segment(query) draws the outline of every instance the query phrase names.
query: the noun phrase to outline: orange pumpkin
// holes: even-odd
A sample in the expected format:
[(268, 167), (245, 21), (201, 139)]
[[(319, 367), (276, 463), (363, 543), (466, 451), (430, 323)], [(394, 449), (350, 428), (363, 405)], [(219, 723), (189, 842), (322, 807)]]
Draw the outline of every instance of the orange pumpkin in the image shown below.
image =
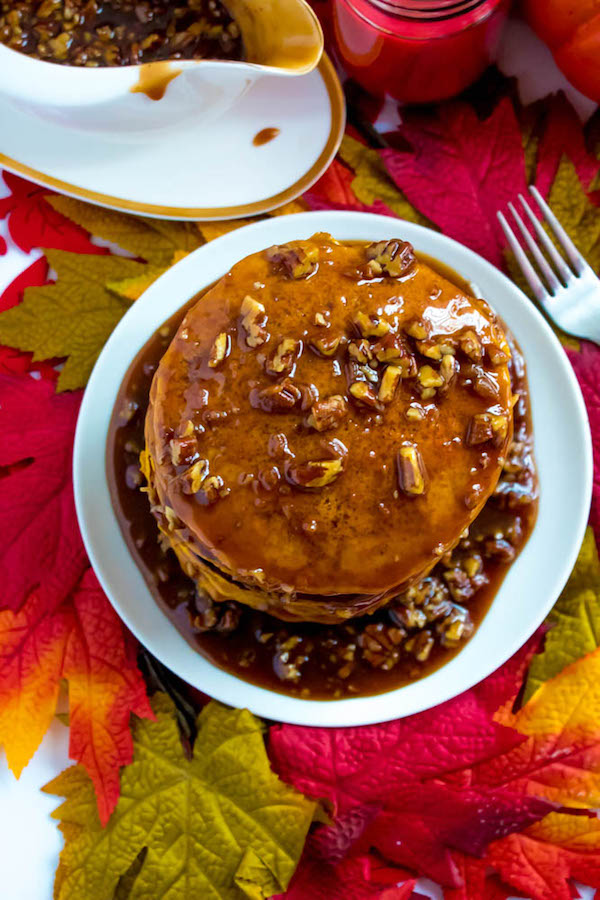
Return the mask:
[(590, 98), (600, 102), (600, 0), (524, 0), (526, 17), (538, 35), (548, 44), (554, 55), (556, 62), (571, 83)]

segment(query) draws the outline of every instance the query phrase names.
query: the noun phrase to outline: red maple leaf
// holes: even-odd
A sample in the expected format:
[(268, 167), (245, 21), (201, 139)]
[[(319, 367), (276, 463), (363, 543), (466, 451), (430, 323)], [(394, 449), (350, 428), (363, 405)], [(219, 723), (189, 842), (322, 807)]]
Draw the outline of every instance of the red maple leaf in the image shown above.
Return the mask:
[(0, 474), (2, 481), (0, 524), (4, 539), (0, 555), (0, 579), (3, 589), (0, 617), (0, 743), (4, 743), (9, 764), (18, 775), (35, 751), (54, 714), (61, 678), (68, 679), (70, 704), (70, 756), (84, 764), (94, 781), (101, 820), (105, 823), (119, 797), (119, 767), (131, 761), (132, 744), (128, 726), (131, 712), (151, 716), (144, 683), (135, 663), (135, 645), (103, 593), (89, 567), (77, 525), (71, 480), (72, 441), (81, 394), (55, 394), (52, 382), (0, 374)]
[(88, 564), (75, 516), (71, 475), (72, 442), (81, 396), (80, 392), (56, 395), (52, 384), (45, 380), (36, 381), (29, 377), (0, 376), (0, 466), (8, 470), (2, 481), (2, 502), (0, 506), (0, 529), (3, 539), (0, 549), (0, 582), (2, 586), (2, 606), (17, 610), (31, 592), (50, 579), (60, 580), (67, 564), (75, 567), (74, 585), (82, 575)]
[(537, 155), (536, 185), (542, 194), (547, 197), (556, 175), (562, 155), (567, 155), (574, 165), (584, 189), (588, 190), (600, 167), (595, 156), (588, 150), (581, 122), (575, 110), (561, 91), (544, 100), (545, 125), (539, 143)]
[[(40, 286), (47, 283), (48, 264), (45, 258), (41, 257), (26, 269), (8, 286), (0, 297), (0, 313), (14, 306), (21, 301), (25, 288), (31, 286)], [(27, 372), (36, 372), (45, 377), (56, 381), (57, 373), (50, 361), (32, 362), (33, 353), (25, 353), (8, 347), (0, 346), (0, 372), (16, 374), (23, 374)]]
[(503, 883), (496, 873), (491, 870), (489, 863), (486, 859), (479, 859), (454, 851), (452, 857), (461, 881), (461, 887), (448, 887), (444, 889), (444, 900), (506, 900), (514, 894), (514, 890)]
[(380, 200), (376, 200), (374, 204), (367, 205), (358, 200), (351, 186), (353, 180), (355, 176), (345, 165), (335, 159), (322, 176), (303, 197), (312, 210), (345, 210), (369, 212), (392, 216), (395, 214)]
[(33, 248), (47, 248), (68, 250), (74, 252), (104, 254), (106, 250), (92, 244), (86, 231), (54, 209), (45, 199), (54, 192), (34, 184), (8, 172), (3, 172), (3, 178), (11, 194), (0, 199), (0, 219), (8, 217), (9, 234), (16, 245), (29, 254)]
[(526, 189), (524, 157), (520, 130), (510, 98), (504, 98), (487, 119), (480, 120), (471, 106), (461, 101), (440, 106), (436, 114), (408, 111), (404, 115), (401, 133), (413, 147), (413, 152), (402, 152), (391, 149), (383, 150), (381, 155), (391, 176), (413, 206), (438, 226), (443, 233), (460, 241), (501, 268), (505, 242), (496, 220), (496, 212)]
[(305, 851), (286, 893), (273, 898), (273, 900), (410, 900), (413, 896), (413, 891), (416, 880), (398, 868), (391, 869), (383, 864), (373, 855), (367, 855), (350, 858), (335, 866), (314, 858)]
[(594, 487), (591, 510), (590, 522), (595, 532), (597, 542), (600, 543), (600, 349), (590, 342), (582, 341), (580, 351), (567, 350), (569, 358), (579, 382), (585, 402), (589, 418), (592, 436), (594, 464)]

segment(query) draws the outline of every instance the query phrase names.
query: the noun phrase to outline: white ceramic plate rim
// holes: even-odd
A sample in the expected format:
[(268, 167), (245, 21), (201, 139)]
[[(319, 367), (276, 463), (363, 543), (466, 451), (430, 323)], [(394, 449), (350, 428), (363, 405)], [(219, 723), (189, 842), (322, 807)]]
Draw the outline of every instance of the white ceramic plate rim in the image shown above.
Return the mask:
[[(532, 634), (557, 599), (575, 563), (587, 522), (592, 490), (592, 452), (588, 419), (580, 389), (563, 349), (542, 316), (519, 289), (486, 260), (448, 237), (418, 225), (377, 215), (342, 212), (312, 212), (280, 217), (245, 226), (198, 249), (161, 276), (128, 311), (107, 342), (96, 364), (83, 399), (76, 432), (73, 463), (76, 506), (84, 542), (97, 576), (115, 609), (136, 637), (162, 662), (183, 679), (221, 702), (237, 707), (246, 707), (261, 717), (302, 725), (345, 726), (375, 723), (409, 715), (441, 703), (470, 688), (505, 662)], [(116, 394), (131, 360), (156, 329), (198, 291), (214, 282), (242, 257), (277, 242), (308, 237), (316, 231), (328, 231), (339, 239), (375, 240), (399, 235), (412, 242), (417, 250), (443, 260), (479, 288), (516, 334), (528, 363), (541, 493), (538, 519), (530, 539), (509, 572), (477, 633), (460, 653), (440, 669), (415, 683), (375, 696), (326, 701), (297, 699), (247, 683), (220, 669), (191, 648), (155, 602), (126, 545), (112, 507), (105, 471), (106, 434)]]

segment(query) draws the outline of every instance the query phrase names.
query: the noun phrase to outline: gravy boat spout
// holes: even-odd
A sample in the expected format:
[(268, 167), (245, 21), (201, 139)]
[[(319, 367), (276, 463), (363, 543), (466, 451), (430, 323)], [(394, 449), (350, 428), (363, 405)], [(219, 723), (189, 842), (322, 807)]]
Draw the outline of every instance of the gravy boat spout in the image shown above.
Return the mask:
[(118, 135), (126, 140), (175, 126), (204, 124), (227, 112), (252, 84), (264, 77), (293, 77), (309, 73), (318, 65), (323, 51), (323, 34), (317, 18), (305, 0), (226, 0), (226, 5), (241, 31), (245, 52), (245, 60), (170, 60), (131, 66), (111, 66), (92, 68), (53, 63), (26, 55), (0, 44), (0, 96), (22, 110), (75, 129)]

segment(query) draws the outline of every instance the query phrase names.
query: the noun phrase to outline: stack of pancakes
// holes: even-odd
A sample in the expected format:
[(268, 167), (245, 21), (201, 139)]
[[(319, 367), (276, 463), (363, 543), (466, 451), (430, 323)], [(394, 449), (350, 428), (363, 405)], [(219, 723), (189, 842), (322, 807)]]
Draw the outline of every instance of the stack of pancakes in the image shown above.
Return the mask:
[(270, 248), (242, 260), (190, 308), (153, 377), (141, 463), (153, 512), (185, 572), (215, 601), (235, 600), (284, 619), (334, 623), (373, 611), (422, 578), (457, 541), (493, 493), (512, 434), (512, 391), (507, 363), (511, 351), (488, 303), (467, 294), (415, 256), (410, 245), (400, 240), (347, 244), (320, 233), (311, 239)]

